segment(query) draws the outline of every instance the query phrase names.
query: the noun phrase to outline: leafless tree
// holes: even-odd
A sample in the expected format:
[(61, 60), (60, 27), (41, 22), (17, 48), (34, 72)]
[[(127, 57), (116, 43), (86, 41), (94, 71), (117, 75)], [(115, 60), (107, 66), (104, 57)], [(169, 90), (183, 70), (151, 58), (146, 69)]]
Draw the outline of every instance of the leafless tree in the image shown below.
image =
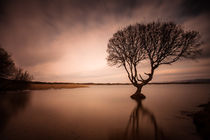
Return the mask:
[[(116, 65), (119, 67), (123, 66), (128, 74), (128, 77), (131, 82), (137, 89), (136, 93), (133, 95), (140, 95), (142, 87), (147, 84), (152, 80), (155, 70), (161, 65), (167, 64), (171, 64), (182, 58), (188, 58), (193, 59), (202, 52), (201, 51), (200, 47), (202, 43), (201, 41), (199, 32), (193, 31), (184, 31), (181, 25), (178, 25), (172, 22), (154, 22), (146, 24), (137, 24), (128, 26), (121, 30), (117, 31), (109, 41), (107, 51), (108, 55), (107, 60), (109, 65), (114, 66), (112, 65)], [(144, 74), (146, 76), (139, 74), (138, 69), (140, 65), (143, 60), (148, 60), (150, 67), (150, 71)]]
[(33, 76), (28, 73), (29, 72), (22, 70), (24, 69), (18, 68), (16, 68), (16, 71), (14, 75), (14, 80), (23, 81), (31, 81), (33, 78)]

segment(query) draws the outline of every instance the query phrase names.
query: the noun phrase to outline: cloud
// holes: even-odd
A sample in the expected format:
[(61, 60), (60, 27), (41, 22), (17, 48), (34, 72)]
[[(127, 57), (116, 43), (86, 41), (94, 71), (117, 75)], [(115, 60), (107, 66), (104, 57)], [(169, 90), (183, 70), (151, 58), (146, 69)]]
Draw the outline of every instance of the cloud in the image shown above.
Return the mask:
[[(201, 2), (201, 4), (197, 4), (197, 10), (195, 13), (193, 7), (197, 1), (179, 0), (175, 1), (161, 0), (156, 1), (152, 0), (66, 0), (3, 0), (0, 4), (0, 42), (3, 47), (11, 53), (17, 64), (23, 67), (33, 74), (37, 80), (61, 81), (65, 81), (73, 79), (76, 81), (86, 81), (91, 80), (90, 82), (98, 81), (102, 82), (111, 79), (114, 81), (127, 81), (127, 76), (120, 78), (123, 71), (124, 70), (118, 71), (120, 74), (115, 73), (111, 74), (108, 69), (106, 63), (106, 47), (108, 40), (116, 30), (137, 22), (141, 22), (145, 23), (156, 20), (170, 21), (170, 20), (183, 25), (189, 30), (198, 30), (203, 37), (206, 43), (203, 47), (204, 51), (202, 57), (203, 61), (210, 57), (210, 45), (208, 41), (210, 37), (208, 21), (209, 21), (209, 12), (208, 8), (205, 8), (205, 2)], [(112, 77), (106, 76), (110, 74)], [(94, 75), (89, 73), (94, 72)]]

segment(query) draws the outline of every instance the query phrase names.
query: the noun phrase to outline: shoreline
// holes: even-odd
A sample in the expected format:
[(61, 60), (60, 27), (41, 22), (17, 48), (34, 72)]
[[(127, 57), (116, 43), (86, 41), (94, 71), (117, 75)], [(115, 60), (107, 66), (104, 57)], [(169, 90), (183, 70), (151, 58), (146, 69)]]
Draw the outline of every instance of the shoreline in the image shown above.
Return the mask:
[(55, 89), (64, 89), (79, 88), (83, 88), (88, 87), (88, 85), (82, 84), (65, 83), (47, 83), (43, 84), (35, 83), (30, 83), (27, 88), (29, 90), (40, 90)]
[[(0, 91), (9, 90), (37, 90), (50, 89), (54, 89), (71, 88), (76, 88), (87, 87), (93, 85), (133, 85), (130, 83), (93, 83), (80, 83), (56, 82), (49, 82), (31, 81), (26, 81), (12, 80), (8, 79), (0, 78)], [(206, 80), (189, 81), (171, 82), (156, 82), (148, 83), (148, 85), (160, 85), (167, 84), (165, 85), (174, 84), (210, 84), (210, 78), (208, 81), (208, 79)]]
[(69, 83), (54, 83), (38, 82), (22, 81), (15, 80), (1, 79), (0, 80), (0, 91), (7, 91), (24, 90), (37, 90), (54, 89), (71, 88), (78, 88), (87, 87), (89, 86), (85, 84)]

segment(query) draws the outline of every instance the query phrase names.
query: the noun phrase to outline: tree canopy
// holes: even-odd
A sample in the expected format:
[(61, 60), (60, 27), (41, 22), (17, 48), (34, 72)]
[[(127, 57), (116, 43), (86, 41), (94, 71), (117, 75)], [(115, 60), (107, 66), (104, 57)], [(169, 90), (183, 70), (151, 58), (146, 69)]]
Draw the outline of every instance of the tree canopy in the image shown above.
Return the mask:
[(3, 78), (10, 78), (13, 74), (15, 70), (15, 65), (12, 59), (11, 58), (11, 57), (4, 49), (0, 47), (0, 77)]
[[(186, 58), (193, 59), (201, 53), (200, 45), (202, 44), (201, 39), (199, 32), (195, 31), (185, 31), (180, 24), (178, 25), (172, 22), (153, 22), (146, 24), (140, 24), (138, 23), (134, 25), (130, 25), (121, 30), (117, 31), (109, 41), (107, 51), (108, 55), (107, 60), (109, 65), (114, 66), (112, 65), (116, 65), (119, 67), (123, 66), (128, 74), (128, 77), (132, 84), (141, 90), (142, 87), (152, 80), (155, 69), (156, 69), (161, 65), (167, 64), (171, 64), (182, 58)], [(147, 78), (143, 78), (143, 76), (138, 73), (137, 65), (144, 60), (149, 60), (150, 68), (151, 68), (149, 72), (145, 73), (147, 76)]]
[(24, 81), (29, 81), (33, 79), (33, 75), (32, 77), (28, 72), (23, 70), (23, 69), (16, 67), (14, 62), (9, 54), (1, 47), (0, 48), (0, 78), (15, 80)]

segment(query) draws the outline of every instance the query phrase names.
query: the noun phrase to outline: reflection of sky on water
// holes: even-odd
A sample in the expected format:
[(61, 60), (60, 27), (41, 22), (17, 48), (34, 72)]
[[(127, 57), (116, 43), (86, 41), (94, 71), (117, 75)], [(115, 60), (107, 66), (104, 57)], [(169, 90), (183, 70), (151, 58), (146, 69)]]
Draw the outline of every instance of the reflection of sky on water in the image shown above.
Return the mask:
[(58, 90), (41, 90), (33, 91), (29, 94), (25, 94), (21, 93), (17, 94), (1, 94), (0, 111), (3, 112), (0, 119), (1, 124), (1, 139), (14, 140), (24, 139), (29, 140), (46, 139), (55, 140), (59, 139), (68, 140), (104, 140), (122, 138), (122, 140), (131, 138), (136, 139), (139, 137), (142, 139), (159, 139), (163, 138), (173, 140), (185, 138), (193, 140), (199, 139), (199, 137), (193, 134), (196, 132), (191, 119), (180, 113), (180, 111), (188, 111), (197, 110), (196, 106), (207, 101), (210, 96), (209, 85), (149, 85), (142, 90), (146, 98), (142, 103), (133, 101), (130, 97), (135, 91), (134, 87), (127, 85), (123, 86), (91, 86), (87, 88), (64, 89)]

